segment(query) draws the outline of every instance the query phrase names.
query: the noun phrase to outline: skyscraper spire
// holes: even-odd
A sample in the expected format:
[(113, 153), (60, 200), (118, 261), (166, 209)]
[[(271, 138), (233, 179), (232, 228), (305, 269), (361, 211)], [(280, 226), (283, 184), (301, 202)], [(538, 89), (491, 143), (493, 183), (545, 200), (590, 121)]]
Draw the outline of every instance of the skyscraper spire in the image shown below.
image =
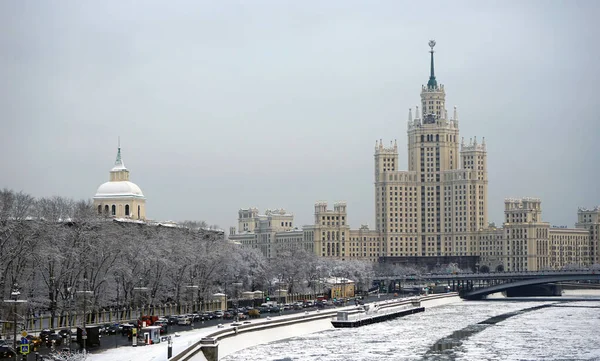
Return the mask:
[(435, 40), (430, 40), (429, 42), (431, 57), (431, 61), (430, 76), (429, 80), (427, 84), (428, 88), (437, 88), (437, 82), (435, 77), (434, 68), (434, 51), (433, 49), (436, 44)]

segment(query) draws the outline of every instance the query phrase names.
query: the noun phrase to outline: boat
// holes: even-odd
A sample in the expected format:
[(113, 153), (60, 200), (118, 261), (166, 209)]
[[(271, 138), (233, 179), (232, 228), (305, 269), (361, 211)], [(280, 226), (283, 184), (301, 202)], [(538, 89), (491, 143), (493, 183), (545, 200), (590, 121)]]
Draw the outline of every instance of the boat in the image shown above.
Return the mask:
[(381, 322), (416, 313), (424, 312), (425, 308), (421, 306), (419, 297), (416, 298), (386, 301), (379, 303), (375, 303), (357, 307), (352, 309), (337, 312), (336, 318), (331, 321), (334, 328), (345, 328), (358, 327), (370, 324)]

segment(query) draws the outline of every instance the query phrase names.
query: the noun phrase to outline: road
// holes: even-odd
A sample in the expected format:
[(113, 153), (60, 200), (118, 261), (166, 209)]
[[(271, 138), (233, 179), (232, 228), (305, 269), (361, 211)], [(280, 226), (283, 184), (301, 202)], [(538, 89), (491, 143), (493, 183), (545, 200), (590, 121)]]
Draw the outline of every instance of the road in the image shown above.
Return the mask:
[[(105, 350), (122, 347), (131, 347), (133, 342), (126, 337), (118, 333), (115, 335), (101, 335), (101, 346), (88, 349), (96, 354)], [(169, 325), (166, 336), (185, 331), (207, 327), (214, 327), (220, 323), (225, 324), (233, 322), (232, 320), (218, 318), (205, 321), (195, 322), (191, 325), (186, 326), (174, 325)], [(381, 294), (380, 296), (372, 295), (365, 299), (364, 302), (374, 302), (378, 300), (383, 300), (395, 298), (393, 294)], [(315, 310), (314, 306), (313, 308), (294, 310), (287, 310), (280, 313), (283, 315), (288, 315), (297, 313), (301, 313), (308, 310)], [(37, 350), (40, 356), (45, 356), (51, 354), (52, 350), (44, 345)], [(275, 318), (281, 315), (278, 313), (263, 313), (260, 318), (270, 317)], [(28, 357), (27, 361), (36, 361), (35, 354), (33, 351)], [(76, 343), (71, 343), (71, 350), (79, 350), (79, 345)], [(59, 350), (68, 348), (70, 346), (61, 345), (55, 349)], [(327, 309), (335, 308), (335, 306), (327, 305)], [(347, 305), (354, 304), (351, 300)]]

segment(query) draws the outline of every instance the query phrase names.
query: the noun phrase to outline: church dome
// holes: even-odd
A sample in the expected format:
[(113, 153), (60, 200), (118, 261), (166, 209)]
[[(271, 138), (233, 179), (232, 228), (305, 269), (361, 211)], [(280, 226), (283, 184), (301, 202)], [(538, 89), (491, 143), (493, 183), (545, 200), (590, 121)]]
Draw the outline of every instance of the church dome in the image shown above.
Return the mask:
[(136, 184), (129, 181), (108, 181), (110, 182), (103, 183), (98, 189), (94, 198), (104, 198), (127, 197), (132, 197), (143, 198), (144, 196), (140, 188)]

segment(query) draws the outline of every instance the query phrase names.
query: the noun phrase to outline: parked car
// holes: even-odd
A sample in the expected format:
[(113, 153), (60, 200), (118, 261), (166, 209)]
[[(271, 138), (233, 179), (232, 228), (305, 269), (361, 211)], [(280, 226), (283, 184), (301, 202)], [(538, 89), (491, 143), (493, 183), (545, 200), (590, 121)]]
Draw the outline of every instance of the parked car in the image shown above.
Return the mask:
[(132, 333), (132, 329), (136, 327), (132, 324), (128, 324), (128, 323), (126, 324), (122, 324), (121, 327), (121, 335), (130, 337)]
[(48, 329), (44, 329), (40, 332), (39, 337), (42, 341), (42, 342), (46, 342), (49, 336), (53, 334), (55, 334), (56, 331), (54, 330)]
[(247, 315), (241, 312), (239, 312), (237, 316), (238, 316), (238, 320), (245, 320), (249, 317)]
[(54, 344), (55, 347), (61, 346), (63, 339), (59, 334), (53, 333), (55, 334), (50, 334), (46, 339), (46, 345), (49, 349)]
[(117, 333), (118, 329), (118, 325), (115, 325), (107, 324), (105, 325), (103, 330), (104, 334), (111, 335), (113, 335)]
[(248, 316), (251, 318), (259, 318), (260, 316), (260, 311), (257, 309), (252, 309), (248, 311)]
[(214, 312), (215, 316), (218, 318), (222, 318), (224, 314), (225, 313), (221, 310), (218, 310)]
[(15, 359), (17, 356), (16, 352), (7, 344), (5, 343), (1, 343), (0, 346), (0, 358), (4, 359), (6, 358)]
[[(30, 344), (33, 349), (33, 351), (37, 351), (37, 350), (42, 344), (42, 339), (39, 337), (33, 336), (35, 335), (28, 334), (26, 337)], [(1, 355), (0, 357), (1, 359)]]
[(59, 334), (61, 338), (70, 338), (72, 331), (69, 329), (64, 328), (66, 329), (62, 329), (57, 333)]
[(161, 327), (160, 332), (160, 334), (164, 334), (168, 333), (168, 323), (164, 321), (158, 321), (153, 325), (158, 326), (160, 326)]
[(184, 316), (182, 317), (178, 317), (177, 322), (178, 325), (190, 325), (191, 323), (191, 319), (188, 317)]
[(212, 314), (208, 312), (202, 312), (200, 316), (202, 320), (208, 320), (212, 319)]

